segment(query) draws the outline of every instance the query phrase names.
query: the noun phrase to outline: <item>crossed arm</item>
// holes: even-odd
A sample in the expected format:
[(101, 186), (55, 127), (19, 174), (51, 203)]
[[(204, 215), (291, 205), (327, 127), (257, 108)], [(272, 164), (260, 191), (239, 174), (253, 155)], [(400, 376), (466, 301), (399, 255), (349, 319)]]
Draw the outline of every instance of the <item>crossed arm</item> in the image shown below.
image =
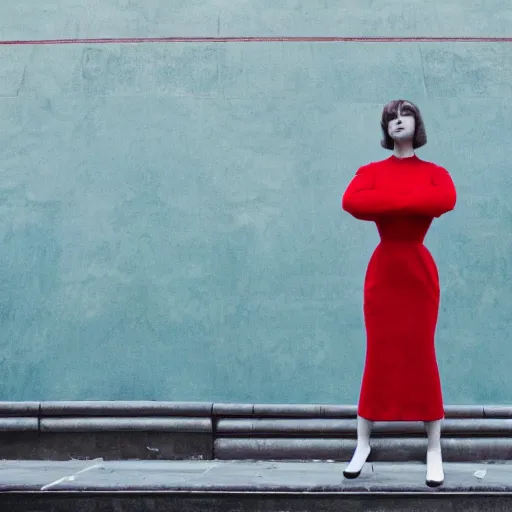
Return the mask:
[(392, 214), (397, 215), (418, 215), (432, 217), (438, 217), (454, 208), (456, 201), (456, 191), (452, 180), (448, 172), (443, 167), (435, 167), (432, 173), (430, 185), (417, 187), (407, 193), (401, 193), (390, 191), (385, 191), (374, 188), (372, 172), (366, 167), (362, 167), (357, 172), (344, 194), (342, 200), (342, 208), (356, 218), (362, 220), (373, 220), (380, 215)]

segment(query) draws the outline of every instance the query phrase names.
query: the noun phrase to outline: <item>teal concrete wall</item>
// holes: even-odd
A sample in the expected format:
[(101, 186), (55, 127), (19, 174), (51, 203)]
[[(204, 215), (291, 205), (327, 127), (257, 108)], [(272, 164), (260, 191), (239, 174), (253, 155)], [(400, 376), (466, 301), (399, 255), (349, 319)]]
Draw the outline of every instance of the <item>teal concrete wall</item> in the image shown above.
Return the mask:
[[(378, 239), (374, 225), (356, 221), (340, 210), (340, 196), (359, 165), (390, 156), (379, 144), (381, 106), (400, 96), (418, 103), (424, 116), (429, 142), (417, 155), (447, 167), (459, 189), (457, 210), (435, 221), (426, 242), (438, 264), (443, 290), (436, 346), (446, 403), (512, 403), (512, 233), (510, 142), (512, 138), (512, 43), (231, 43), (223, 44), (176, 43), (127, 45), (0, 45), (0, 400), (126, 399), (357, 403), (365, 346), (361, 291), (366, 265)], [(507, 36), (512, 25), (511, 1), (280, 1), (233, 1), (92, 0), (41, 2), (21, 0), (0, 5), (1, 40), (100, 37), (304, 35), (308, 36)]]

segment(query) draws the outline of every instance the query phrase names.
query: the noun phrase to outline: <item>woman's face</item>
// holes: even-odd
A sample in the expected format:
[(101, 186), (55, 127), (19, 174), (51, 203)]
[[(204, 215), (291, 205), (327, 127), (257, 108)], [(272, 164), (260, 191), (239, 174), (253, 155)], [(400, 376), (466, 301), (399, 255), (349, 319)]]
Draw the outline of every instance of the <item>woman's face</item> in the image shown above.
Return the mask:
[(415, 118), (410, 104), (405, 101), (398, 109), (397, 116), (391, 119), (388, 124), (388, 134), (393, 140), (398, 141), (412, 140), (415, 133)]

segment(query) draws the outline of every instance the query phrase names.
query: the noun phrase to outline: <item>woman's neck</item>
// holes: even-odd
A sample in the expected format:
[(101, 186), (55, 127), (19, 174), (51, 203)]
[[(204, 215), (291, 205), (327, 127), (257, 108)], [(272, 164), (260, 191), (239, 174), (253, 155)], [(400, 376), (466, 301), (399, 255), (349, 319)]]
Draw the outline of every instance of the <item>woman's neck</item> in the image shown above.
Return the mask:
[(394, 149), (394, 153), (392, 154), (398, 158), (407, 158), (415, 155), (412, 143), (412, 141), (408, 141), (402, 144), (398, 143), (395, 140)]

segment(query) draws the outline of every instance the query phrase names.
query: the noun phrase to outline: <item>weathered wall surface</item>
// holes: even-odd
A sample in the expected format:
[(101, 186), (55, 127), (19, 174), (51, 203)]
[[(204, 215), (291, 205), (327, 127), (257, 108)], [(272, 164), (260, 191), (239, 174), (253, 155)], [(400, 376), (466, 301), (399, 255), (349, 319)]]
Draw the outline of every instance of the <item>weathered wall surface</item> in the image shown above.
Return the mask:
[[(426, 242), (438, 264), (442, 288), (437, 347), (446, 403), (511, 403), (512, 380), (512, 286), (512, 228), (510, 144), (512, 133), (512, 43), (268, 43), (40, 44), (0, 46), (0, 400), (101, 399), (214, 400), (261, 402), (357, 402), (364, 357), (362, 290), (365, 267), (378, 239), (374, 225), (356, 221), (340, 210), (340, 196), (359, 165), (390, 156), (379, 144), (381, 107), (392, 98), (404, 97), (418, 103), (424, 115), (429, 141), (417, 154), (449, 169), (459, 193), (457, 210), (435, 221)], [(512, 22), (510, 1), (359, 1), (286, 2), (254, 1), (164, 2), (160, 0), (81, 1), (44, 3), (26, 0), (0, 5), (0, 37), (3, 41), (68, 38), (186, 36), (506, 36)]]

